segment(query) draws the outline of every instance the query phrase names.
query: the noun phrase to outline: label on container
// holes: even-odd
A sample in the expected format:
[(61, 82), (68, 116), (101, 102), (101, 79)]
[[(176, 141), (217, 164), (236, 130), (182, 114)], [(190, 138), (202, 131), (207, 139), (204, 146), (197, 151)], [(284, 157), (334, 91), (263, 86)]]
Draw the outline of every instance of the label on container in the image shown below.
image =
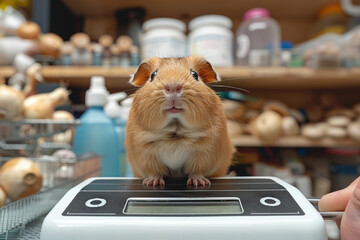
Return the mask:
[(232, 39), (224, 36), (216, 35), (212, 35), (208, 34), (210, 35), (196, 37), (191, 40), (190, 47), (192, 55), (197, 55), (201, 56), (205, 58), (214, 66), (232, 66), (234, 62), (233, 59), (233, 46)]
[(269, 51), (265, 49), (257, 49), (255, 50), (251, 50), (249, 53), (249, 65), (252, 66), (268, 66), (269, 64)]
[(237, 50), (236, 55), (238, 59), (241, 59), (246, 57), (248, 53), (250, 46), (250, 41), (248, 36), (243, 34), (238, 36), (236, 41), (237, 43)]
[(145, 41), (144, 42), (142, 48), (142, 55), (143, 59), (156, 56), (157, 57), (184, 57), (186, 54), (186, 46), (185, 41), (177, 38), (167, 37), (160, 37), (156, 38), (152, 38)]

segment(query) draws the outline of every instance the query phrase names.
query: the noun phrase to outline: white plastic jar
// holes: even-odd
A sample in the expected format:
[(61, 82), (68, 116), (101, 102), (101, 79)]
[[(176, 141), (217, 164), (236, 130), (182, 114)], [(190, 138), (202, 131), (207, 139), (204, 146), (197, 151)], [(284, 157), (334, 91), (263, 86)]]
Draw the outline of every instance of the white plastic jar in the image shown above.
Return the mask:
[(146, 21), (143, 25), (143, 34), (141, 40), (141, 54), (143, 59), (156, 56), (157, 57), (184, 57), (186, 54), (186, 37), (185, 33), (186, 27), (185, 23), (179, 20), (170, 18), (157, 18)]
[(190, 21), (189, 26), (190, 31), (189, 38), (189, 54), (193, 55), (197, 55), (201, 56), (205, 58), (214, 66), (233, 66), (234, 62), (233, 45), (233, 34), (231, 30), (232, 26), (232, 21), (227, 17), (220, 15), (205, 15), (196, 18)]

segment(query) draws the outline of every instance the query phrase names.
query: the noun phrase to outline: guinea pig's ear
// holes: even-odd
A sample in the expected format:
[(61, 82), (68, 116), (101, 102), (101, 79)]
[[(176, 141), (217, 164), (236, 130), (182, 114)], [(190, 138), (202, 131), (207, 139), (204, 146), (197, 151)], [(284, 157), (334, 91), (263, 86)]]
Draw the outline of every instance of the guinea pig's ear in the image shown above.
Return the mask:
[(220, 81), (220, 79), (216, 72), (213, 69), (210, 63), (205, 59), (199, 56), (190, 56), (190, 61), (194, 67), (194, 69), (198, 74), (199, 78), (205, 83), (208, 83)]
[(159, 64), (160, 59), (156, 57), (152, 57), (142, 62), (139, 66), (135, 74), (131, 77), (129, 82), (133, 85), (136, 86), (140, 87), (144, 85), (150, 78), (152, 73), (155, 71), (156, 71), (157, 67)]

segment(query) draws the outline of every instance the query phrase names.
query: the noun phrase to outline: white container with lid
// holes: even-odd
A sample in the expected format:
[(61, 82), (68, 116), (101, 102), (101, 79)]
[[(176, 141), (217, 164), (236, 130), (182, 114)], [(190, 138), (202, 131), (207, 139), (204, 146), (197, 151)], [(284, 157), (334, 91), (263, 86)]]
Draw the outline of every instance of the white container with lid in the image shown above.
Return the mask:
[(141, 54), (143, 59), (156, 56), (157, 57), (184, 57), (186, 54), (186, 37), (185, 33), (186, 27), (185, 23), (179, 20), (170, 18), (156, 18), (146, 21), (143, 25), (143, 34), (141, 39), (142, 47), (141, 45), (142, 52)]
[(189, 23), (190, 34), (189, 35), (189, 54), (193, 55), (197, 55), (201, 56), (205, 58), (214, 66), (231, 66), (234, 64), (233, 49), (233, 34), (231, 30), (232, 26), (232, 21), (227, 17), (220, 15), (204, 15), (206, 16), (201, 16), (194, 19)]

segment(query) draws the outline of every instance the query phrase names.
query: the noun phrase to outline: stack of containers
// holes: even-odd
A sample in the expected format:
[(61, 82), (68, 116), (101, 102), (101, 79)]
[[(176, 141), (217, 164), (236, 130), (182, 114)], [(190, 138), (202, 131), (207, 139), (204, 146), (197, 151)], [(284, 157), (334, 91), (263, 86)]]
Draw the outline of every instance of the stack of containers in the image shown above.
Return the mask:
[(360, 27), (355, 28), (351, 31), (342, 35), (331, 33), (323, 34), (316, 38), (305, 42), (293, 48), (289, 42), (281, 42), (281, 30), (278, 23), (270, 17), (269, 12), (263, 8), (254, 8), (244, 13), (244, 20), (236, 31), (235, 42), (232, 30), (233, 24), (230, 18), (220, 15), (206, 15), (194, 18), (189, 23), (189, 34), (187, 39), (186, 33), (186, 26), (184, 22), (173, 18), (157, 18), (146, 21), (143, 25), (143, 33), (141, 38), (143, 59), (151, 57), (184, 57), (190, 55), (198, 55), (204, 57), (215, 67), (230, 67), (234, 65), (259, 67), (266, 66), (302, 66), (314, 68), (324, 68), (344, 66), (348, 68), (360, 66)]
[(262, 8), (256, 8), (248, 11), (244, 16), (244, 21), (238, 28), (235, 41), (236, 51), (234, 51), (234, 35), (232, 31), (233, 24), (230, 18), (220, 15), (206, 15), (194, 18), (189, 23), (189, 30), (188, 41), (185, 34), (186, 28), (185, 23), (179, 20), (170, 18), (157, 18), (146, 21), (143, 25), (143, 31), (141, 39), (142, 47), (142, 58), (145, 59), (151, 57), (183, 57), (189, 55), (198, 55), (204, 57), (214, 66), (225, 67), (229, 67), (233, 66), (236, 58), (237, 65), (254, 66), (276, 66), (280, 65), (280, 54), (281, 32), (278, 23), (272, 18), (267, 10)]

